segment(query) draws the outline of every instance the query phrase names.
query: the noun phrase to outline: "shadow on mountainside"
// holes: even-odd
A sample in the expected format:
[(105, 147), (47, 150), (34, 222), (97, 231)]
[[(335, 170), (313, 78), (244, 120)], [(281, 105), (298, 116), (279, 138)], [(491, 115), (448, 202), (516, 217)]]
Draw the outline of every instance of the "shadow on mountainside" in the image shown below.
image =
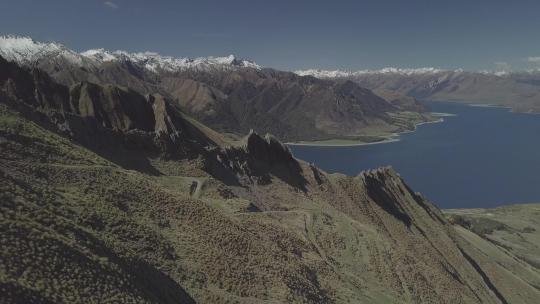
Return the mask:
[(152, 295), (150, 300), (160, 303), (170, 303), (193, 304), (197, 302), (186, 292), (186, 290), (171, 278), (162, 272), (161, 272), (143, 260), (139, 260), (136, 262), (129, 264), (130, 271), (136, 275), (135, 284), (146, 290), (147, 294)]
[(228, 147), (219, 152), (217, 156), (218, 161), (238, 176), (245, 176), (249, 178), (250, 182), (262, 185), (266, 185), (272, 183), (272, 177), (276, 177), (294, 188), (303, 192), (307, 192), (307, 181), (303, 175), (303, 171), (298, 161), (293, 156), (289, 148), (280, 142), (274, 137), (268, 134), (263, 137), (259, 135), (255, 132), (251, 131), (249, 135), (244, 140), (244, 145)]
[[(371, 171), (365, 172), (363, 176), (368, 196), (378, 205), (384, 210), (406, 225), (408, 227), (410, 227), (412, 220), (405, 210), (398, 204), (399, 200), (394, 197), (392, 193), (388, 190), (391, 186), (387, 185), (387, 175), (380, 169)], [(392, 184), (391, 180), (388, 184)]]

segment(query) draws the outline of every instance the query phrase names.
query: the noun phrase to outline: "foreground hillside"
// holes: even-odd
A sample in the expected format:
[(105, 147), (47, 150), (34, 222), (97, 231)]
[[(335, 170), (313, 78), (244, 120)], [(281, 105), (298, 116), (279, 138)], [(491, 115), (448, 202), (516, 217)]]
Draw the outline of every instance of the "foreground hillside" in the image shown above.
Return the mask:
[(252, 132), (238, 144), (232, 146), (219, 134), (195, 121), (171, 106), (173, 102), (157, 94), (144, 96), (124, 88), (86, 83), (70, 88), (57, 84), (38, 70), (27, 70), (0, 60), (0, 182), (2, 234), (0, 238), (0, 302), (15, 303), (424, 303), (535, 303), (540, 296), (540, 275), (538, 267), (530, 258), (513, 252), (472, 229), (464, 231), (421, 195), (412, 191), (391, 167), (365, 172), (353, 177), (326, 173), (293, 157), (287, 147), (271, 136), (262, 136)]

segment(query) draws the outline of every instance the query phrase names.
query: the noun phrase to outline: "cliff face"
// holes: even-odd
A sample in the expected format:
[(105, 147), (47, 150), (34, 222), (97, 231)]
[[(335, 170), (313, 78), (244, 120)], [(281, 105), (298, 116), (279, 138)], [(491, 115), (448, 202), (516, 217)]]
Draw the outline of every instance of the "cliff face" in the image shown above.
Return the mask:
[(136, 93), (136, 92), (109, 85), (105, 86), (101, 86), (86, 82), (74, 85), (70, 91), (70, 100), (74, 109), (74, 113), (84, 117), (89, 117), (98, 121), (106, 128), (125, 132), (131, 130), (136, 129), (148, 132), (154, 131), (155, 123), (155, 119), (151, 103), (143, 96)]
[[(156, 94), (144, 96), (126, 89), (82, 83), (69, 89), (48, 80), (35, 81), (35, 74), (9, 65), (2, 69), (0, 104), (0, 211), (1, 238), (0, 301), (36, 303), (107, 301), (142, 303), (255, 303), (278, 302), (329, 303), (512, 303), (533, 303), (539, 296), (540, 277), (529, 263), (498, 248), (497, 255), (509, 269), (529, 269), (526, 277), (497, 268), (489, 254), (472, 245), (470, 239), (450, 224), (434, 205), (410, 189), (397, 173), (387, 168), (364, 172), (355, 177), (330, 174), (293, 157), (288, 148), (271, 136), (261, 136), (252, 131), (239, 145), (229, 145), (216, 133), (177, 111), (166, 98)], [(506, 282), (520, 282), (523, 292), (518, 295), (505, 286)], [(98, 150), (91, 140), (102, 144)]]
[(306, 191), (306, 182), (302, 174), (302, 169), (298, 162), (293, 156), (289, 148), (280, 142), (274, 137), (268, 134), (263, 137), (253, 131), (249, 131), (251, 132), (239, 143), (233, 146), (228, 146), (218, 152), (217, 158), (223, 166), (238, 176), (250, 185), (264, 185), (272, 183), (272, 177), (276, 177), (298, 190)]

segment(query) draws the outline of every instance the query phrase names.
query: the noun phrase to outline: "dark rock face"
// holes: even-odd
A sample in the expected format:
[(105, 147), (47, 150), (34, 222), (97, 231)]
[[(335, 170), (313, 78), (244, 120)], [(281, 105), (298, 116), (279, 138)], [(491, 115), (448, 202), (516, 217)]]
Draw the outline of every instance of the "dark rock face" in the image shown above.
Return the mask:
[(44, 109), (53, 109), (70, 110), (69, 99), (69, 91), (66, 87), (57, 84), (44, 72), (38, 69), (25, 70), (21, 68), (16, 64), (7, 61), (0, 57), (0, 84), (3, 91), (11, 98), (16, 100), (20, 100), (30, 105), (40, 107)]
[(412, 220), (404, 208), (404, 206), (401, 206), (397, 196), (403, 193), (403, 189), (399, 189), (396, 191), (392, 187), (398, 186), (392, 181), (391, 177), (394, 172), (388, 169), (381, 169), (369, 171), (361, 175), (362, 181), (363, 179), (369, 197), (388, 213), (408, 226), (412, 225)]
[(115, 130), (126, 131), (134, 129), (150, 132), (154, 131), (155, 121), (151, 104), (141, 95), (133, 91), (109, 85), (101, 86), (86, 82), (82, 82), (73, 86), (70, 91), (71, 100), (75, 113), (83, 117), (91, 117), (102, 123), (104, 127)]
[(306, 191), (306, 181), (302, 174), (302, 169), (299, 163), (293, 156), (289, 148), (280, 142), (274, 137), (268, 134), (262, 137), (252, 130), (244, 140), (244, 145), (237, 147), (229, 147), (222, 150), (217, 157), (221, 164), (229, 168), (234, 172), (239, 175), (247, 176), (253, 182), (260, 184), (267, 184), (271, 182), (271, 175), (277, 177), (292, 186), (302, 191)]
[(390, 167), (384, 167), (363, 172), (357, 177), (365, 186), (368, 196), (390, 215), (396, 218), (408, 227), (414, 224), (413, 218), (410, 215), (409, 204), (402, 204), (399, 197), (405, 195), (410, 197), (414, 204), (422, 208), (429, 217), (440, 224), (445, 224), (446, 220), (442, 216), (440, 210), (430, 203), (420, 194), (413, 191), (399, 175), (396, 171)]
[(289, 148), (280, 142), (274, 137), (268, 133), (264, 138), (252, 131), (247, 137), (245, 147), (246, 152), (254, 158), (263, 162), (273, 165), (281, 163), (290, 163), (295, 161)]
[(121, 146), (132, 150), (145, 151), (151, 154), (175, 158), (192, 156), (200, 154), (204, 147), (215, 145), (215, 143), (183, 117), (179, 110), (174, 107), (160, 94), (151, 94), (144, 96), (133, 90), (111, 85), (100, 85), (84, 81), (73, 85), (71, 88), (58, 84), (45, 73), (38, 69), (27, 70), (0, 58), (0, 86), (5, 96), (2, 101), (20, 108), (26, 107), (26, 112), (40, 113), (43, 120), (55, 125), (58, 131), (86, 146), (102, 150), (114, 150)]

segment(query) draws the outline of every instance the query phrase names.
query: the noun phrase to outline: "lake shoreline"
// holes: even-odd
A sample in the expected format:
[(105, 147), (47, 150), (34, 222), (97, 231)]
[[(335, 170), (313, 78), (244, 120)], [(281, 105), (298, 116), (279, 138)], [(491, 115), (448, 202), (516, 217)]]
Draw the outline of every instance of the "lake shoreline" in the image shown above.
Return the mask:
[(472, 107), (489, 108), (499, 108), (512, 110), (513, 108), (510, 106), (503, 105), (491, 104), (484, 104), (472, 103), (468, 103), (467, 105)]
[[(455, 117), (444, 118), (444, 124), (432, 125), (418, 128), (416, 132), (400, 136), (401, 141), (388, 145), (371, 145), (355, 147), (331, 147), (289, 146), (294, 156), (316, 165), (327, 172), (341, 173), (350, 176), (357, 176), (359, 172), (383, 166), (392, 166), (406, 179), (411, 187), (422, 194), (443, 209), (481, 208), (520, 204), (527, 202), (540, 202), (540, 188), (536, 187), (540, 160), (533, 151), (540, 151), (540, 141), (532, 140), (540, 127), (540, 116), (511, 112), (506, 109), (491, 107), (473, 107), (465, 103), (449, 102), (434, 102), (428, 104), (433, 112), (456, 113)], [(444, 185), (452, 185), (452, 192)]]
[[(348, 140), (353, 142), (351, 143), (328, 143), (312, 142), (314, 143), (306, 142), (290, 142), (285, 144), (289, 146), (299, 146), (322, 147), (352, 147), (391, 143), (400, 141), (399, 137), (400, 135), (415, 132), (420, 125), (438, 123), (444, 122), (444, 117), (451, 117), (457, 115), (450, 113), (442, 113), (434, 112), (430, 114), (437, 119), (430, 121), (425, 121), (419, 122), (414, 124), (414, 129), (391, 133), (387, 135), (381, 135), (381, 140), (370, 142), (361, 142), (363, 141), (354, 142), (354, 140)], [(326, 141), (339, 141), (345, 139), (330, 139)]]
[(480, 108), (488, 108), (505, 109), (512, 113), (519, 114), (540, 115), (540, 111), (535, 111), (531, 109), (527, 110), (520, 110), (511, 105), (497, 104), (472, 103), (470, 103), (466, 101), (430, 101), (433, 102), (446, 102), (464, 104), (468, 106)]

